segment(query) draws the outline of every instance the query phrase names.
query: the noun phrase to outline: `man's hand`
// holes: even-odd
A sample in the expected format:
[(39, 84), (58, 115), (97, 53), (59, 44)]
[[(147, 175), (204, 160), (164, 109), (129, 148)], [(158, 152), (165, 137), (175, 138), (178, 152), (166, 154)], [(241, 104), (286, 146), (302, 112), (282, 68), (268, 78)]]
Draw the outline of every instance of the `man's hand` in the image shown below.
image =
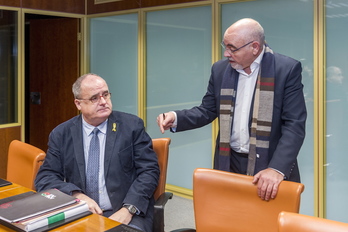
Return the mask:
[(172, 112), (169, 112), (161, 114), (157, 117), (157, 123), (160, 128), (161, 133), (163, 134), (164, 132), (172, 127), (175, 120), (175, 114)]
[(71, 195), (76, 198), (77, 198), (86, 202), (88, 206), (90, 211), (93, 213), (97, 214), (102, 215), (103, 213), (98, 204), (92, 199), (86, 195), (80, 192), (75, 192)]
[(122, 208), (110, 216), (109, 218), (113, 220), (117, 221), (121, 223), (126, 224), (128, 225), (132, 219), (133, 216), (126, 208), (122, 207)]
[(257, 184), (258, 190), (258, 196), (262, 199), (268, 201), (269, 199), (273, 199), (276, 197), (278, 190), (279, 185), (283, 180), (284, 178), (282, 174), (270, 168), (265, 169), (259, 172), (255, 175), (252, 184)]

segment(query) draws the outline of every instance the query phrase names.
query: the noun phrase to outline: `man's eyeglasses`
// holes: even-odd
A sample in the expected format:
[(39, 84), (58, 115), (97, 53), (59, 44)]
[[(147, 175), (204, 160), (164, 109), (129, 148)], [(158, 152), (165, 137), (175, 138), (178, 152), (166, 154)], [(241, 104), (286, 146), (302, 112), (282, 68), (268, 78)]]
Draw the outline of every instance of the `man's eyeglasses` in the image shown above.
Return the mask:
[(227, 45), (227, 47), (222, 40), (221, 45), (225, 51), (227, 51), (231, 54), (241, 49), (254, 42), (255, 41), (251, 41), (238, 48), (234, 49), (230, 48), (232, 47)]
[(104, 99), (105, 100), (109, 100), (111, 96), (111, 93), (110, 92), (106, 92), (101, 95), (95, 95), (93, 96), (89, 99), (79, 99), (77, 100), (82, 100), (89, 101), (94, 104), (95, 103), (100, 102), (102, 96)]

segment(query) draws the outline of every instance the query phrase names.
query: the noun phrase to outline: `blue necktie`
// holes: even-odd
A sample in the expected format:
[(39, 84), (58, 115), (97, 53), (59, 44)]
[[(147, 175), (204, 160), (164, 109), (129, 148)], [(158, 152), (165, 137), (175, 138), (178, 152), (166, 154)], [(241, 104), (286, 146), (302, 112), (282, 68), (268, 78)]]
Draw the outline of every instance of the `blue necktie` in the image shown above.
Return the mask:
[(98, 128), (94, 128), (93, 132), (93, 135), (91, 139), (89, 149), (88, 160), (86, 178), (86, 192), (88, 196), (94, 200), (98, 205), (99, 203), (99, 172), (99, 157), (100, 153), (99, 142), (98, 134), (99, 130)]

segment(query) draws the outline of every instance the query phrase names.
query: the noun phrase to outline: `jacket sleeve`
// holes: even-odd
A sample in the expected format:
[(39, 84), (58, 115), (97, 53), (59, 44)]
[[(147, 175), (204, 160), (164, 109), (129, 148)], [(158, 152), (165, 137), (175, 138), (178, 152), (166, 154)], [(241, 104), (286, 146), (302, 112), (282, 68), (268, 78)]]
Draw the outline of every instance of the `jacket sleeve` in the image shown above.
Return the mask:
[(147, 212), (150, 201), (156, 188), (158, 184), (159, 176), (159, 169), (157, 157), (156, 153), (152, 150), (152, 141), (150, 137), (146, 132), (143, 123), (140, 119), (135, 122), (136, 128), (132, 133), (133, 155), (133, 165), (135, 177), (129, 188), (129, 189), (124, 199), (123, 204), (128, 204), (135, 205), (140, 211), (142, 215)]
[(177, 115), (177, 125), (176, 132), (187, 130), (199, 128), (208, 124), (215, 120), (218, 117), (219, 113), (220, 95), (222, 78), (228, 64), (226, 60), (222, 60), (215, 63), (214, 64), (211, 69), (211, 73), (206, 93), (203, 98), (200, 106), (196, 106), (190, 109), (175, 111)]
[(37, 176), (35, 180), (35, 186), (37, 191), (41, 191), (47, 189), (56, 188), (63, 192), (67, 194), (72, 194), (73, 191), (81, 191), (81, 188), (74, 184), (70, 182), (66, 182), (66, 175), (64, 172), (64, 163), (65, 157), (62, 153), (62, 148), (67, 146), (67, 144), (64, 144), (66, 138), (63, 134), (60, 129), (55, 128), (49, 135), (48, 149), (45, 160), (43, 164), (40, 168), (38, 172)]

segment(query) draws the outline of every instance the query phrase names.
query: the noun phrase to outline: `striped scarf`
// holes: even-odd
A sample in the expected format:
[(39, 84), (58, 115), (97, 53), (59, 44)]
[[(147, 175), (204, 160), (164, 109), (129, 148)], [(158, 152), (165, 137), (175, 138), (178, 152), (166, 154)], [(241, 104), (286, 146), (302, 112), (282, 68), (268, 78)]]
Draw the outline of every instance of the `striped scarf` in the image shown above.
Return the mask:
[[(275, 72), (273, 51), (266, 45), (265, 51), (261, 63), (256, 85), (256, 88), (253, 101), (253, 111), (250, 135), (250, 142), (248, 160), (247, 175), (253, 175), (263, 169), (267, 168), (268, 162), (268, 153), (273, 111), (274, 85)], [(219, 167), (217, 167), (219, 170), (230, 171), (230, 157), (231, 153), (230, 143), (233, 120), (236, 98), (238, 82), (238, 75), (234, 75), (235, 78), (231, 78), (231, 74), (226, 72), (223, 77), (220, 100), (220, 138), (218, 163)]]

